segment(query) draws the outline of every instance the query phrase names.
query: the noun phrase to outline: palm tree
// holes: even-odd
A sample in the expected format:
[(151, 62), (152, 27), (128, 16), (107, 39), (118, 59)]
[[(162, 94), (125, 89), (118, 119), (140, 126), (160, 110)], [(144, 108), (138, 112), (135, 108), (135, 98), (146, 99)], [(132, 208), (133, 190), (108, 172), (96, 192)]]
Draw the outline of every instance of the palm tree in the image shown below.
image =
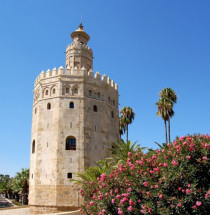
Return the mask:
[(122, 116), (120, 116), (119, 119), (119, 132), (120, 138), (121, 140), (121, 135), (123, 135), (125, 133), (126, 129), (126, 125), (123, 120)]
[(125, 125), (126, 134), (127, 138), (126, 137), (128, 143), (128, 124), (131, 124), (133, 122), (135, 115), (135, 113), (134, 113), (132, 108), (125, 106), (127, 107), (122, 108), (120, 112), (121, 114), (120, 120), (123, 125)]
[(76, 173), (76, 176), (81, 179), (72, 179), (70, 180), (75, 182), (75, 184), (84, 184), (85, 182), (89, 182), (93, 181), (97, 183), (97, 178), (101, 176), (101, 174), (105, 173), (109, 173), (111, 170), (111, 168), (106, 160), (101, 160), (97, 162), (96, 163), (97, 166), (88, 167), (85, 171), (80, 173)]
[(170, 88), (163, 88), (165, 89), (161, 90), (160, 95), (161, 98), (164, 98), (165, 97), (171, 101), (167, 101), (170, 102), (171, 102), (171, 106), (169, 110), (168, 108), (168, 116), (169, 114), (168, 121), (168, 128), (169, 142), (171, 142), (170, 137), (170, 118), (172, 118), (174, 114), (173, 107), (173, 106), (177, 101), (177, 99), (176, 92)]
[(158, 108), (157, 115), (157, 116), (161, 115), (161, 116), (164, 121), (165, 128), (165, 132), (166, 144), (168, 143), (167, 130), (167, 122), (169, 119), (169, 110), (170, 112), (172, 108), (172, 104), (168, 98), (164, 97), (162, 98), (160, 98), (158, 102), (156, 104)]
[(140, 151), (144, 150), (146, 148), (140, 148), (140, 145), (136, 145), (136, 141), (135, 143), (133, 143), (130, 141), (124, 142), (124, 140), (120, 139), (122, 140), (117, 141), (116, 143), (112, 143), (112, 147), (108, 149), (112, 153), (112, 157), (105, 160), (109, 160), (109, 164), (112, 166), (116, 167), (117, 166), (121, 163), (124, 164), (127, 162), (128, 156), (128, 152), (131, 152), (133, 154), (137, 152), (137, 150)]

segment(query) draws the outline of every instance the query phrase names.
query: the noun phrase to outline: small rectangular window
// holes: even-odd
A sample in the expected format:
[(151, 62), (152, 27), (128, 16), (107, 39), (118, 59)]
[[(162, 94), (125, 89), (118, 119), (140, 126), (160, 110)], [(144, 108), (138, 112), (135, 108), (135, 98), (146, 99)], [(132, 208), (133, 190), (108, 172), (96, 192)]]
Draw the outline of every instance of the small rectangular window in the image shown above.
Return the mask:
[(72, 173), (67, 173), (67, 178), (72, 178)]

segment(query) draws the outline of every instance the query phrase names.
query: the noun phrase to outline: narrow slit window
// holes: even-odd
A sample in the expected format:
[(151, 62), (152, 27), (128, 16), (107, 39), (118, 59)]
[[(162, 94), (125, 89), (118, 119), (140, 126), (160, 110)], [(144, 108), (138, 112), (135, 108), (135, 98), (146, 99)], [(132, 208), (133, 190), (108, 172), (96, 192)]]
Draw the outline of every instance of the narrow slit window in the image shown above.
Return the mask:
[(114, 118), (114, 113), (115, 112), (111, 111), (111, 117)]
[(45, 93), (45, 95), (48, 95), (48, 90), (46, 90)]
[(93, 107), (93, 111), (96, 112), (98, 111), (97, 106), (95, 104)]
[(66, 88), (66, 93), (69, 93), (69, 88)]
[(56, 90), (54, 88), (53, 90), (53, 94), (55, 94)]
[(100, 93), (98, 92), (97, 94), (97, 98), (100, 99), (101, 97)]
[(35, 140), (33, 140), (32, 145), (32, 154), (35, 153)]
[(51, 108), (51, 103), (48, 103), (47, 106), (47, 110), (50, 110)]

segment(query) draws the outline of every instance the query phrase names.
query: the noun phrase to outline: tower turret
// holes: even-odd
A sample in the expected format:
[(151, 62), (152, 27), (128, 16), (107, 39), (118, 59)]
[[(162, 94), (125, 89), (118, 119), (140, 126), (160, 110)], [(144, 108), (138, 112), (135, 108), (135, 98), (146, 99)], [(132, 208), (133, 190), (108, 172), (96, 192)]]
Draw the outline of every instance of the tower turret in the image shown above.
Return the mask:
[(91, 49), (87, 46), (88, 40), (89, 42), (90, 36), (83, 30), (83, 26), (82, 23), (81, 23), (76, 31), (72, 32), (71, 36), (73, 41), (72, 42), (72, 43), (67, 46), (66, 51), (66, 68), (70, 69), (74, 69), (76, 67), (77, 69), (81, 69), (84, 66), (87, 70), (88, 71), (93, 68), (93, 53)]

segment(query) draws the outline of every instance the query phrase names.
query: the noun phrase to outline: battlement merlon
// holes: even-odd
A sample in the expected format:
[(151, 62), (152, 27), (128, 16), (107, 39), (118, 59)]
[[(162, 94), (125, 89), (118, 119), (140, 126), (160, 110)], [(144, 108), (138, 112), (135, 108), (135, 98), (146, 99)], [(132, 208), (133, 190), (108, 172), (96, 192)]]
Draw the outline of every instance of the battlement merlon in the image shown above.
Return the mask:
[(58, 76), (65, 77), (73, 77), (71, 78), (78, 77), (86, 77), (90, 79), (90, 80), (100, 81), (105, 83), (115, 90), (117, 91), (118, 89), (118, 85), (112, 80), (104, 74), (102, 77), (101, 74), (97, 71), (94, 76), (94, 73), (92, 69), (91, 68), (88, 72), (85, 67), (83, 67), (80, 69), (79, 70), (76, 66), (74, 69), (70, 69), (68, 66), (65, 71), (61, 65), (58, 69), (54, 68), (53, 68), (52, 72), (49, 68), (46, 72), (44, 71), (41, 72), (36, 79), (34, 85), (35, 86), (42, 80), (55, 77), (60, 77)]

